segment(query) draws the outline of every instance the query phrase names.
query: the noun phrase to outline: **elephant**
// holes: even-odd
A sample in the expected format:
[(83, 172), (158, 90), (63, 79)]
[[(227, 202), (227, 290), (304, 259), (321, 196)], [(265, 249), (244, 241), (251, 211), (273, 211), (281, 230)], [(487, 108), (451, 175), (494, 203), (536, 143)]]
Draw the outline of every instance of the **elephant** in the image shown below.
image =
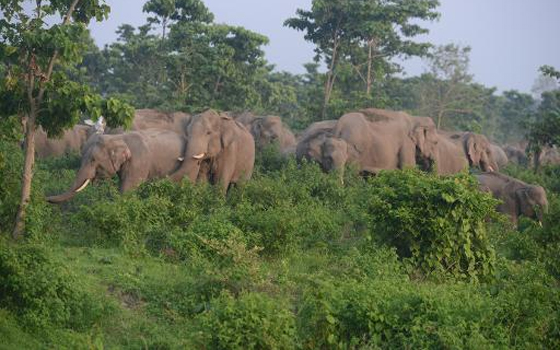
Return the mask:
[(537, 220), (542, 223), (543, 217), (548, 211), (548, 204), (546, 192), (543, 187), (539, 186), (531, 185), (517, 179), (495, 172), (485, 172), (477, 176), (480, 190), (491, 193), (494, 197), (504, 202), (497, 207), (497, 211), (509, 215), (511, 221), (516, 224), (520, 215)]
[(336, 126), (337, 120), (326, 120), (324, 121), (314, 122), (298, 135), (297, 139), (298, 143), (303, 143), (307, 140), (314, 137), (323, 132), (332, 132)]
[(261, 150), (268, 145), (277, 143), (281, 152), (285, 154), (291, 153), (295, 153), (296, 143), (296, 139), (294, 135), (283, 123), (280, 117), (276, 116), (266, 116), (262, 117), (257, 117), (252, 120), (248, 126), (249, 129), (255, 140), (257, 150)]
[[(136, 110), (130, 131), (140, 131), (150, 129), (160, 129), (173, 131), (179, 134), (183, 134), (189, 122), (190, 122), (191, 115), (181, 112), (176, 112), (168, 113), (152, 109), (139, 109)], [(107, 134), (121, 134), (125, 132), (124, 128), (120, 127), (120, 128), (111, 129), (107, 130)]]
[(523, 166), (528, 166), (529, 163), (529, 159), (525, 152), (525, 151), (518, 147), (513, 145), (506, 145), (504, 148), (504, 152), (505, 152), (510, 162)]
[(115, 135), (97, 135), (88, 144), (82, 157), (81, 166), (71, 187), (66, 193), (46, 198), (51, 203), (59, 203), (70, 200), (77, 193), (81, 191), (93, 180), (109, 178), (117, 174), (120, 181), (120, 192), (123, 193), (135, 188), (145, 181), (152, 179), (163, 178), (171, 174), (180, 167), (182, 159), (186, 146), (186, 140), (185, 136), (166, 130), (151, 129), (146, 131), (131, 132)]
[(246, 111), (245, 112), (239, 113), (230, 112), (226, 112), (227, 115), (235, 119), (235, 121), (239, 122), (240, 123), (249, 129), (251, 124), (255, 119), (256, 117), (253, 113)]
[(60, 138), (49, 138), (46, 132), (39, 126), (35, 132), (35, 147), (37, 156), (39, 159), (43, 159), (51, 157), (58, 157), (65, 154), (76, 153), (80, 153), (89, 138), (96, 133), (103, 133), (103, 124), (87, 121), (89, 125), (75, 125), (72, 129), (66, 130)]
[(549, 165), (559, 165), (560, 163), (560, 154), (559, 150), (555, 147), (545, 147), (541, 153), (539, 159), (539, 164), (544, 166)]
[(326, 139), (332, 137), (332, 131), (337, 121), (333, 121), (330, 128), (322, 127), (315, 127), (315, 124), (324, 123), (324, 122), (313, 123), (311, 126), (302, 133), (296, 147), (296, 159), (300, 161), (305, 158), (308, 161), (314, 161), (318, 163), (322, 166), (322, 147)]
[(493, 158), (495, 163), (501, 168), (505, 167), (509, 162), (509, 161), (508, 157), (503, 148), (498, 145), (494, 143), (490, 143), (490, 146), (492, 157)]
[[(438, 139), (435, 125), (432, 119), (427, 117), (413, 117), (403, 112), (376, 109), (372, 108), (346, 114), (338, 120), (331, 136), (345, 142), (347, 151), (346, 164), (356, 164), (360, 172), (370, 174), (377, 174), (380, 170), (401, 169), (408, 167), (413, 167), (417, 165), (417, 158), (434, 160), (436, 156), (436, 146)], [(328, 170), (334, 170), (329, 167), (340, 168), (344, 165), (328, 161), (323, 166)], [(342, 142), (336, 142), (337, 147), (330, 147), (340, 152), (343, 147)], [(323, 157), (336, 155), (323, 152)]]
[(251, 178), (254, 166), (255, 156), (255, 142), (249, 131), (241, 124), (226, 114), (220, 114), (212, 109), (201, 114), (194, 116), (187, 128), (186, 132), (188, 143), (184, 156), (184, 160), (180, 168), (169, 177), (174, 181), (179, 181), (186, 175), (193, 184), (201, 179), (201, 171), (205, 171), (209, 174), (203, 174), (202, 178), (207, 177), (212, 184), (221, 183), (223, 191), (227, 192), (230, 184), (247, 181)]
[(470, 132), (452, 132), (438, 131), (443, 135), (448, 136), (451, 141), (463, 147), (463, 151), (469, 162), (469, 166), (479, 168), (485, 172), (499, 171), (499, 167), (492, 155), (492, 151), (491, 144), (487, 138), (483, 135)]
[(464, 154), (461, 146), (453, 142), (447, 136), (438, 134), (438, 141), (436, 145), (436, 156), (434, 162), (424, 162), (423, 170), (433, 170), (434, 165), (438, 175), (452, 175), (468, 169), (469, 165), (468, 161)]

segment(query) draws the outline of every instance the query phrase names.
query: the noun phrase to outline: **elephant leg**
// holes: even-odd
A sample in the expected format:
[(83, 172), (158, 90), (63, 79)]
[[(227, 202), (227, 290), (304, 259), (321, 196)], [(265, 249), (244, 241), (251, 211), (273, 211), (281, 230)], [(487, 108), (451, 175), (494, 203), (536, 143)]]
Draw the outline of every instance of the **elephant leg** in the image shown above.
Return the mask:
[(383, 169), (379, 168), (371, 167), (362, 167), (360, 173), (364, 175), (371, 175), (375, 176), (379, 174)]

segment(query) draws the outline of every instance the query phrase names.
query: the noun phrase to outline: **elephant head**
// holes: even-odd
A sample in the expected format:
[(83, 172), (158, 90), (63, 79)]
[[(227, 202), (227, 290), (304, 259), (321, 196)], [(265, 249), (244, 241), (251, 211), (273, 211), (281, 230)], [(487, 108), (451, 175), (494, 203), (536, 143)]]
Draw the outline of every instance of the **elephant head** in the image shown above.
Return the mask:
[[(211, 162), (215, 159), (228, 147), (234, 142), (236, 136), (234, 125), (236, 122), (229, 116), (225, 114), (220, 114), (213, 110), (209, 110), (199, 115), (193, 117), (187, 129), (187, 134), (188, 142), (185, 154), (182, 170), (172, 176), (173, 180), (178, 181), (185, 173), (192, 182), (196, 182), (200, 172), (202, 162)], [(239, 123), (238, 127), (243, 127)]]
[(485, 136), (469, 132), (463, 135), (464, 141), (464, 145), (469, 163), (470, 166), (477, 167), (484, 171), (494, 172), (499, 170), (499, 166), (493, 158), (491, 144)]
[(253, 122), (251, 126), (251, 132), (254, 136), (257, 148), (260, 149), (270, 144), (276, 143), (280, 143), (283, 141), (281, 140), (283, 133), (283, 126), (280, 117), (274, 116), (269, 116), (263, 117), (256, 118)]
[(432, 119), (428, 117), (414, 117), (409, 135), (415, 145), (421, 159), (425, 162), (432, 162), (436, 160), (437, 156), (437, 146), (439, 139), (436, 127)]
[(520, 188), (515, 191), (515, 195), (518, 209), (517, 215), (521, 214), (532, 219), (537, 219), (541, 224), (543, 220), (543, 215), (548, 212), (548, 203), (546, 193), (543, 187), (539, 186), (529, 186)]
[(110, 178), (119, 172), (121, 168), (131, 157), (131, 152), (128, 146), (120, 135), (94, 135), (88, 144), (85, 150), (82, 159), (81, 166), (71, 187), (66, 193), (60, 195), (47, 198), (50, 203), (58, 203), (66, 201), (70, 199), (77, 193), (85, 189), (90, 182), (97, 179)]
[(324, 171), (343, 170), (348, 160), (348, 144), (343, 140), (339, 138), (331, 137), (326, 137), (324, 141), (321, 146), (321, 164), (324, 170)]

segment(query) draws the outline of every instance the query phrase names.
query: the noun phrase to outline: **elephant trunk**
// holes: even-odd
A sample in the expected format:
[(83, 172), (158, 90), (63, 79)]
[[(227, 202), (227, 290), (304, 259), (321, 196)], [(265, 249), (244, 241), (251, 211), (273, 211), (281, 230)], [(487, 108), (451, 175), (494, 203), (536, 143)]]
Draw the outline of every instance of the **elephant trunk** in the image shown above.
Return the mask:
[(95, 176), (95, 168), (90, 169), (89, 167), (87, 168), (82, 167), (78, 173), (74, 182), (70, 189), (66, 192), (62, 194), (55, 196), (51, 196), (46, 199), (50, 203), (56, 204), (64, 202), (69, 200), (73, 198), (75, 194), (81, 191), (87, 187), (87, 186)]
[(200, 149), (200, 147), (195, 147), (195, 143), (194, 140), (188, 143), (183, 162), (182, 167), (169, 177), (174, 181), (179, 182), (185, 176), (194, 184), (196, 183), (198, 178), (201, 166), (201, 162), (209, 156), (206, 151)]

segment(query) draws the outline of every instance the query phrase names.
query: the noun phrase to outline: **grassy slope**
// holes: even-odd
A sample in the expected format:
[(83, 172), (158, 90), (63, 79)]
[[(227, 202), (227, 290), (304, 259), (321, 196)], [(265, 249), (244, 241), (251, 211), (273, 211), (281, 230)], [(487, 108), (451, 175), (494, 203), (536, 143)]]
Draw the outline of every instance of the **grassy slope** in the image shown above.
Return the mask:
[[(394, 250), (373, 244), (364, 227), (345, 225), (344, 210), (352, 210), (354, 203), (336, 203), (352, 196), (338, 197), (335, 186), (325, 191), (334, 197), (327, 209), (322, 208), (302, 214), (336, 216), (331, 227), (342, 230), (320, 237), (298, 237), (316, 229), (313, 223), (289, 220), (303, 208), (291, 211), (304, 196), (294, 195), (293, 202), (284, 203), (286, 195), (275, 184), (286, 175), (257, 175), (262, 191), (255, 201), (270, 201), (281, 210), (267, 214), (280, 216), (273, 226), (293, 235), (275, 245), (274, 251), (255, 254), (250, 249), (259, 239), (258, 233), (245, 232), (249, 239), (228, 241), (222, 247), (188, 236), (184, 255), (179, 249), (151, 250), (146, 243), (152, 231), (145, 236), (120, 239), (121, 235), (131, 235), (116, 221), (103, 222), (97, 216), (104, 211), (98, 206), (89, 211), (85, 208), (108, 197), (116, 198), (115, 189), (109, 183), (90, 188), (72, 203), (61, 209), (48, 209), (47, 214), (37, 209), (37, 230), (26, 244), (41, 245), (51, 257), (67, 266), (86, 293), (101, 299), (103, 314), (93, 323), (82, 329), (55, 326), (38, 329), (22, 323), (16, 312), (0, 308), (0, 348), (12, 349), (49, 348), (181, 348), (260, 347), (300, 347), (313, 348), (375, 344), (392, 347), (410, 344), (420, 347), (477, 348), (533, 348), (558, 344), (560, 333), (557, 314), (559, 304), (556, 261), (545, 261), (551, 257), (538, 239), (528, 237), (535, 228), (530, 222), (524, 235), (507, 230), (503, 225), (493, 225), (492, 240), (498, 252), (496, 280), (479, 283), (468, 283), (445, 275), (425, 276), (398, 259)], [(220, 197), (211, 191), (196, 192), (204, 197), (193, 212), (181, 212), (186, 219), (202, 216), (207, 220), (225, 214), (230, 221), (241, 227), (243, 206), (229, 212)], [(57, 161), (44, 165), (40, 177), (48, 194), (62, 190), (72, 180), (74, 161)], [(138, 218), (140, 227), (147, 226), (173, 228), (180, 224), (168, 226), (153, 222), (162, 218), (147, 213), (150, 223)], [(302, 185), (303, 178), (284, 179), (286, 187)], [(115, 232), (94, 232), (98, 226), (114, 228)], [(127, 207), (140, 204), (132, 200), (119, 203)], [(152, 209), (167, 205), (163, 200), (147, 208)], [(277, 322), (281, 314), (291, 319), (284, 323)], [(279, 160), (264, 162), (269, 166), (278, 166)], [(221, 207), (226, 214), (212, 211), (215, 206)], [(259, 315), (257, 308), (264, 308), (268, 315)], [(348, 224), (364, 218), (346, 218)], [(252, 222), (254, 226), (267, 228), (265, 224)], [(169, 188), (163, 186), (155, 190), (166, 192)], [(153, 195), (138, 201), (152, 201)], [(261, 339), (271, 332), (273, 339)], [(266, 300), (272, 300), (275, 306), (268, 306)], [(296, 344), (287, 342), (288, 337), (294, 339)], [(519, 176), (525, 176), (518, 170), (512, 170)], [(337, 205), (347, 206), (338, 212)], [(254, 300), (243, 295), (256, 295)]]

